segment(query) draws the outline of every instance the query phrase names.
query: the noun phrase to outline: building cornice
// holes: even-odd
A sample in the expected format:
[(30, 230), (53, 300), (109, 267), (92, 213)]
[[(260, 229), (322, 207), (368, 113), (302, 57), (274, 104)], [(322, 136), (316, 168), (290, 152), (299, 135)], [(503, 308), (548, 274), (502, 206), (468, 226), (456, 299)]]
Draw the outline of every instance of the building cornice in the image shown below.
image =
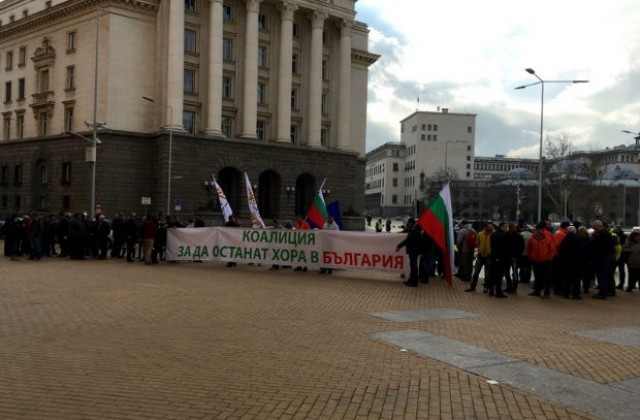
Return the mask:
[(367, 51), (356, 49), (352, 49), (351, 59), (353, 63), (360, 64), (368, 67), (375, 63), (381, 56), (377, 54), (371, 53)]
[(158, 0), (70, 0), (58, 4), (50, 8), (42, 10), (31, 15), (0, 27), (0, 39), (6, 39), (15, 36), (50, 25), (54, 21), (70, 16), (76, 15), (85, 11), (114, 6), (126, 7), (156, 12), (158, 8)]

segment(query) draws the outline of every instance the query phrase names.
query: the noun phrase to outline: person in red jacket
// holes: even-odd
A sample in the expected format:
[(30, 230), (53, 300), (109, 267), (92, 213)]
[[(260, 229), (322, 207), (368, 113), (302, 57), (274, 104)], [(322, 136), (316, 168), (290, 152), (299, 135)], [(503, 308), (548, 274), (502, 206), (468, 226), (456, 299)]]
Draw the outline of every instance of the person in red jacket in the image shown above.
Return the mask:
[(555, 253), (554, 248), (553, 239), (551, 233), (547, 231), (545, 222), (539, 222), (527, 244), (527, 255), (532, 264), (534, 275), (534, 289), (530, 296), (540, 296), (543, 298), (550, 298), (550, 265)]
[(152, 257), (153, 245), (155, 240), (158, 227), (157, 220), (153, 217), (151, 215), (147, 215), (143, 222), (142, 227), (142, 234), (144, 242), (144, 262), (147, 266), (152, 264)]

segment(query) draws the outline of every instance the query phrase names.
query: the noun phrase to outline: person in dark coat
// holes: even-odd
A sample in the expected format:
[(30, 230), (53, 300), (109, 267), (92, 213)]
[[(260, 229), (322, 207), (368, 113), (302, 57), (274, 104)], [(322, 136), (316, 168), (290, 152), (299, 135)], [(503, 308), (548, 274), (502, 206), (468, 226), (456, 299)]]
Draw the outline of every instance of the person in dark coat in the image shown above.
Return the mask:
[(135, 212), (132, 212), (130, 216), (124, 223), (124, 230), (126, 242), (126, 256), (128, 262), (132, 262), (135, 255), (135, 247), (138, 240), (139, 232), (138, 223), (137, 225), (136, 218), (137, 216)]
[[(495, 293), (495, 297), (504, 298), (508, 297), (502, 292), (502, 279), (505, 277), (507, 269), (510, 269), (512, 255), (510, 238), (508, 233), (509, 229), (507, 222), (500, 222), (497, 231), (490, 236), (491, 252), (491, 281), (489, 285), (489, 293), (491, 296)], [(508, 281), (507, 288), (509, 291), (512, 285)]]
[(85, 259), (84, 255), (85, 243), (85, 225), (82, 219), (82, 215), (80, 213), (76, 213), (73, 218), (69, 221), (68, 226), (69, 229), (68, 234), (69, 251), (71, 259), (77, 260), (81, 260)]
[(116, 214), (112, 221), (113, 243), (111, 254), (111, 258), (123, 258), (124, 254), (124, 249), (126, 237), (124, 229), (124, 219), (120, 214)]
[(565, 237), (558, 248), (558, 263), (563, 282), (562, 289), (564, 298), (581, 299), (580, 295), (581, 289), (581, 272), (580, 268), (584, 260), (584, 247), (581, 240), (577, 235), (575, 226), (569, 226)]
[(410, 272), (409, 279), (404, 284), (408, 287), (418, 287), (418, 258), (422, 251), (421, 243), (422, 241), (422, 230), (420, 226), (416, 224), (415, 219), (411, 218), (407, 222), (406, 226), (403, 232), (407, 234), (406, 238), (397, 245), (396, 250), (397, 251), (404, 247), (409, 258)]
[(111, 228), (106, 220), (104, 215), (98, 215), (97, 221), (95, 225), (94, 232), (97, 251), (95, 258), (103, 259), (107, 259), (108, 245), (108, 237), (111, 232)]

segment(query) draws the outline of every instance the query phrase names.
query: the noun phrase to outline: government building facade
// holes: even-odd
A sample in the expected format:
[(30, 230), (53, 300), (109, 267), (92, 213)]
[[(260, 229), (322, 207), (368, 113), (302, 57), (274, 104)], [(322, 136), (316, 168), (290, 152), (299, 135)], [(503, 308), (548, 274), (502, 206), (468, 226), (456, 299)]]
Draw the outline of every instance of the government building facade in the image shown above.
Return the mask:
[(326, 202), (338, 200), (345, 216), (364, 213), (365, 134), (368, 68), (379, 58), (368, 51), (368, 27), (355, 19), (355, 0), (111, 0), (6, 0), (0, 4), (0, 70), (4, 98), (0, 142), (0, 215), (31, 212), (87, 211), (107, 214), (135, 212), (206, 214), (215, 219), (221, 214), (211, 182), (215, 175), (237, 216), (247, 219), (244, 171), (251, 180), (263, 218), (290, 218), (305, 211), (325, 178)]

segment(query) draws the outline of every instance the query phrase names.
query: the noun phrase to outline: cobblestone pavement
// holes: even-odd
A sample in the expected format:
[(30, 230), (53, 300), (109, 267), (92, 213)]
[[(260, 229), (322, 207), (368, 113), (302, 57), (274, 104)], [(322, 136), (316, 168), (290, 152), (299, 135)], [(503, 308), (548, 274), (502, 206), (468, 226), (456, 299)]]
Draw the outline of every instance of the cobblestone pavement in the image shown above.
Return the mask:
[[(640, 376), (640, 345), (617, 344), (575, 333), (639, 326), (640, 293), (635, 291), (604, 301), (533, 298), (522, 287), (518, 295), (503, 299), (462, 292), (466, 285), (456, 281), (450, 289), (439, 278), (417, 288), (405, 288), (396, 274), (336, 271), (330, 276), (286, 270), (271, 271), (265, 266), (226, 267), (218, 263), (185, 263), (150, 266), (118, 260), (72, 261), (55, 257), (38, 261), (12, 261), (0, 256), (0, 419), (508, 419), (576, 419), (599, 418), (577, 402), (561, 404), (539, 392), (531, 392), (481, 375), (429, 355), (429, 345), (425, 354), (380, 339), (384, 334), (406, 330), (498, 354), (595, 385), (634, 383)], [(381, 312), (408, 313), (437, 309), (473, 314), (465, 318), (448, 317), (398, 321), (380, 317)], [(548, 378), (534, 375), (527, 380), (545, 386)], [(620, 407), (612, 406), (607, 417), (615, 418)]]

